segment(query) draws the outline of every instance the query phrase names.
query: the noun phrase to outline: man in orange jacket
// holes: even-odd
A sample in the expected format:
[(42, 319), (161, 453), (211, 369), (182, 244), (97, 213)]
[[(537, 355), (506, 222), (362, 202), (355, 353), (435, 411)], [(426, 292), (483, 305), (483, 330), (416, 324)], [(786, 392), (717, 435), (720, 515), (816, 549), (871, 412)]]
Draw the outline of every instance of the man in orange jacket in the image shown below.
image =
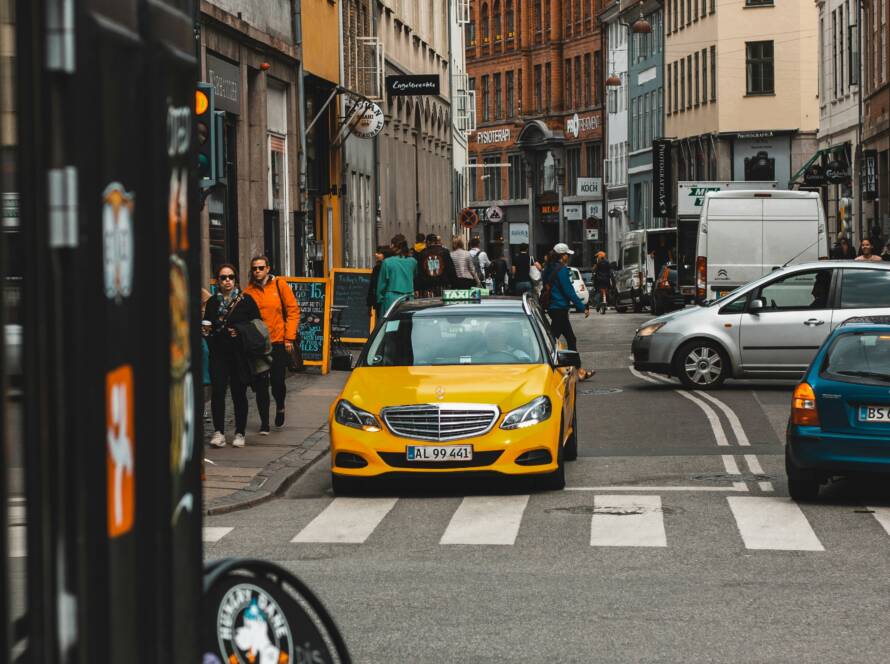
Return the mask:
[(297, 342), (297, 335), (300, 316), (300, 309), (292, 290), (283, 279), (270, 275), (270, 264), (267, 256), (256, 256), (251, 261), (251, 272), (250, 283), (243, 291), (254, 299), (260, 311), (261, 316), (269, 331), (272, 344), (272, 367), (267, 378), (259, 379), (255, 387), (258, 411), (261, 419), (260, 435), (269, 435), (269, 411), (270, 407), (269, 384), (276, 403), (275, 427), (281, 427), (285, 420), (285, 402), (286, 392), (285, 379), (293, 344)]

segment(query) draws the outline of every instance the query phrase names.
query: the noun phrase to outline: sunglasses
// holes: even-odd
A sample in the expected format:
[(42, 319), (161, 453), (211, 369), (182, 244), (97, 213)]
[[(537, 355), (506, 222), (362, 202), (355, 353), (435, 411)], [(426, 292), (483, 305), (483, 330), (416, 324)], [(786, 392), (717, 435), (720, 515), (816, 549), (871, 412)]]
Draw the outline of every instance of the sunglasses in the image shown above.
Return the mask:
[(251, 269), (254, 272), (267, 270), (269, 266), (265, 265), (262, 265), (264, 266), (252, 266)]
[(228, 280), (234, 281), (235, 279), (235, 275), (233, 274), (221, 274), (218, 278), (219, 281), (230, 281)]

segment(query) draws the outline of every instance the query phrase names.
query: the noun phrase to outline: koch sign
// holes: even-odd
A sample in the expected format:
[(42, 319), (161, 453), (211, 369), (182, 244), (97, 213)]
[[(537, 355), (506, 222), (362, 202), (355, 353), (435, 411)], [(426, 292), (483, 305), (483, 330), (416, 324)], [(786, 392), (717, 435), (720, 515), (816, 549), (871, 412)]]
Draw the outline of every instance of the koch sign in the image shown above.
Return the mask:
[(430, 75), (392, 75), (386, 77), (386, 85), (387, 91), (390, 96), (435, 95), (440, 95), (440, 82), (438, 74)]
[(585, 178), (577, 178), (577, 185), (576, 190), (578, 196), (602, 198), (601, 178), (583, 177)]

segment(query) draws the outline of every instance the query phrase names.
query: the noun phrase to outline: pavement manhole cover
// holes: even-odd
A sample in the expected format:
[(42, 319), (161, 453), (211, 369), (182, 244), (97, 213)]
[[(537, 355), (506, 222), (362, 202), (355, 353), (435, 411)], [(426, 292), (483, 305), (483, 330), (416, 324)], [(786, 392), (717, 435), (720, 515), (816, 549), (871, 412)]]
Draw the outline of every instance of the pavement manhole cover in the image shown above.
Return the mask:
[(602, 396), (620, 393), (624, 390), (620, 388), (614, 387), (596, 387), (594, 388), (590, 388), (578, 389), (578, 392), (583, 395), (598, 396)]

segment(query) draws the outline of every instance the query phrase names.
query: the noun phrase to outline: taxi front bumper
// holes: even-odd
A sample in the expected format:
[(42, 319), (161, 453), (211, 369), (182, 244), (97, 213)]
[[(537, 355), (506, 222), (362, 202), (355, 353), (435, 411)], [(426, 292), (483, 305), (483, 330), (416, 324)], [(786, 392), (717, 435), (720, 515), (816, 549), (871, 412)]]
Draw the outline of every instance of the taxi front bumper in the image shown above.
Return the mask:
[[(559, 430), (559, 417), (554, 415), (544, 422), (523, 429), (505, 430), (496, 427), (482, 436), (442, 442), (412, 440), (396, 436), (385, 428), (376, 432), (367, 432), (330, 421), (331, 469), (336, 474), (355, 477), (372, 477), (390, 473), (435, 474), (482, 472), (509, 475), (528, 475), (550, 473), (557, 469)], [(408, 461), (406, 448), (410, 445), (472, 445), (473, 459), (464, 461)]]

